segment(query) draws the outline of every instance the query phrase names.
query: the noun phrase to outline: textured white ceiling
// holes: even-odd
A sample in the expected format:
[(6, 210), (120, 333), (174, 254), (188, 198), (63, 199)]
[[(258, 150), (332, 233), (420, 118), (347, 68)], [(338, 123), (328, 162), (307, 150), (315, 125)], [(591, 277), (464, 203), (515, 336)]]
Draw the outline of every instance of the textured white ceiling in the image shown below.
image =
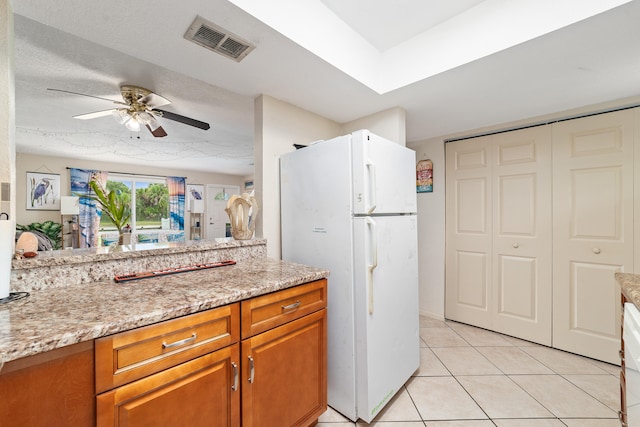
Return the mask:
[[(18, 151), (247, 175), (253, 171), (253, 98), (264, 93), (342, 123), (398, 105), (407, 111), (407, 140), (414, 141), (640, 94), (640, 56), (636, 47), (640, 36), (640, 1), (636, 0), (602, 13), (595, 10), (626, 2), (622, 0), (451, 1), (315, 0), (281, 0), (270, 2), (258, 0), (184, 0), (162, 4), (149, 0), (128, 1), (68, 0), (64, 2), (14, 0), (16, 43), (16, 142)], [(153, 138), (147, 133), (131, 133), (108, 117), (87, 121), (71, 119), (73, 115), (110, 108), (104, 101), (47, 91), (48, 86), (117, 100), (122, 83), (147, 87), (173, 102), (165, 109), (211, 123), (212, 129), (204, 131), (164, 120), (168, 138)], [(463, 28), (449, 33), (467, 51), (481, 52), (483, 47), (504, 41), (501, 35), (517, 35), (531, 29), (525, 40), (445, 67), (443, 58), (425, 54), (428, 43), (417, 49), (415, 43), (435, 29), (450, 28), (463, 17), (476, 16), (484, 9), (487, 22), (499, 22), (500, 17), (511, 17), (501, 25), (483, 26), (476, 19), (471, 34)], [(197, 14), (256, 44), (256, 49), (239, 64), (186, 41), (183, 35)], [(435, 47), (453, 64), (462, 49), (442, 49), (435, 39)], [(363, 73), (384, 84), (375, 90), (360, 82), (358, 73)], [(384, 49), (389, 75), (381, 75), (375, 64)], [(537, 18), (533, 13), (518, 15), (513, 9), (525, 6), (549, 20)], [(424, 68), (436, 66), (443, 71), (421, 77)], [(549, 34), (534, 36), (544, 25), (555, 25)], [(572, 10), (584, 14), (573, 24), (569, 24)], [(307, 16), (309, 9), (321, 11), (312, 23)], [(336, 20), (354, 27), (327, 24)], [(390, 60), (398, 52), (413, 52)], [(409, 60), (415, 61), (416, 67), (403, 65)], [(358, 42), (364, 49), (350, 48)]]
[[(253, 168), (253, 99), (240, 95), (152, 64), (18, 16), (15, 21), (16, 43), (16, 101), (17, 147), (20, 152), (99, 160), (119, 163), (140, 164), (161, 167), (219, 171), (234, 174), (250, 174)], [(129, 131), (109, 116), (88, 120), (72, 119), (73, 115), (110, 109), (117, 106), (107, 101), (46, 90), (52, 88), (67, 90), (122, 101), (119, 88), (123, 84), (134, 84), (152, 89), (173, 102), (162, 109), (210, 123), (211, 129), (206, 131), (164, 119), (159, 119), (169, 136), (155, 139), (145, 128), (138, 132)]]

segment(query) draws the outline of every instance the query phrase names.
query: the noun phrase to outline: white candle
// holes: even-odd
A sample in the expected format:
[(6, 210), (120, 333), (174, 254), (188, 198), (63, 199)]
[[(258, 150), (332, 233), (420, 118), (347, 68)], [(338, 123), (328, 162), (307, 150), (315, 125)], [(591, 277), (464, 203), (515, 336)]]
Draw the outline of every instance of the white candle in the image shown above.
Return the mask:
[(0, 220), (0, 298), (7, 298), (10, 293), (11, 264), (13, 256), (15, 244), (15, 228), (14, 221), (8, 220)]

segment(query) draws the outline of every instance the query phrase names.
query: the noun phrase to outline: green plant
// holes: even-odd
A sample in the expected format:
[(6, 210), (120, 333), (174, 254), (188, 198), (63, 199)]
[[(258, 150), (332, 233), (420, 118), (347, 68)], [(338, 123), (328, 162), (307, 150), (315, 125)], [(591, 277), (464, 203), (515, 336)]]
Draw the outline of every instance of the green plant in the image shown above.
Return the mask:
[(94, 201), (100, 205), (102, 212), (106, 213), (114, 224), (121, 237), (123, 229), (127, 224), (131, 215), (130, 206), (128, 202), (119, 197), (117, 190), (106, 191), (98, 181), (90, 181), (89, 185), (95, 194), (95, 196), (91, 195), (83, 195), (82, 197), (88, 198)]
[(36, 222), (26, 225), (16, 224), (16, 231), (35, 231), (39, 232), (43, 234), (51, 241), (52, 245), (52, 249), (61, 249), (62, 245), (62, 224), (49, 220), (40, 223)]

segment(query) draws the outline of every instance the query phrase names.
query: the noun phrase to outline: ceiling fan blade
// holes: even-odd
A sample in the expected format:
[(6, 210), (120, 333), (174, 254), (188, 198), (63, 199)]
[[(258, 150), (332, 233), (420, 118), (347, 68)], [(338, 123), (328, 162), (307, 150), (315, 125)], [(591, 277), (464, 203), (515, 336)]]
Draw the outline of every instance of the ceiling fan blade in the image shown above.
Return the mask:
[(208, 130), (211, 126), (207, 123), (194, 119), (163, 110), (155, 109), (154, 111), (161, 113), (161, 117), (171, 120), (199, 128), (204, 130)]
[(91, 95), (79, 93), (74, 92), (65, 90), (51, 88), (47, 88), (47, 90), (60, 92), (72, 94), (81, 96), (90, 97), (103, 100), (112, 102), (116, 104), (123, 105), (129, 105), (123, 102)]
[(163, 137), (167, 136), (167, 134), (165, 130), (161, 127), (159, 127), (154, 130), (148, 125), (146, 125), (147, 128), (154, 137)]
[(169, 100), (157, 94), (153, 93), (150, 93), (142, 98), (138, 101), (146, 105), (151, 109), (172, 103)]
[(73, 116), (73, 118), (85, 120), (90, 119), (92, 119), (105, 116), (112, 115), (114, 110), (116, 109), (109, 109), (111, 110), (106, 110), (89, 113), (78, 115)]

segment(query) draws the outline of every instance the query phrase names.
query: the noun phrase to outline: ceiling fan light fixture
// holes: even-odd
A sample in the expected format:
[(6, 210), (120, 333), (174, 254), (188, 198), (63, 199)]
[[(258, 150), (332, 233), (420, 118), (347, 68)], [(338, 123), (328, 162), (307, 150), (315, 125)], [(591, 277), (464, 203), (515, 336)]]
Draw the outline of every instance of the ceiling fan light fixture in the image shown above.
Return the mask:
[(143, 125), (148, 126), (153, 131), (154, 131), (160, 127), (160, 125), (156, 119), (151, 113), (144, 111), (138, 113), (136, 117), (139, 123)]
[(139, 132), (140, 130), (140, 124), (137, 120), (132, 117), (127, 121), (126, 120), (125, 125), (128, 130), (135, 132)]
[(211, 128), (208, 123), (166, 111), (157, 109), (156, 107), (171, 104), (169, 100), (142, 87), (129, 85), (124, 85), (120, 87), (123, 102), (117, 101), (80, 93), (57, 89), (48, 89), (52, 90), (100, 99), (111, 102), (122, 107), (120, 107), (72, 116), (77, 119), (87, 120), (111, 115), (117, 123), (125, 125), (130, 131), (139, 132), (143, 126), (147, 128), (155, 138), (168, 136), (166, 132), (158, 121), (156, 117), (164, 117), (170, 120), (205, 130)]
[(112, 111), (112, 115), (116, 121), (120, 124), (125, 124), (131, 117), (127, 109), (116, 109)]

